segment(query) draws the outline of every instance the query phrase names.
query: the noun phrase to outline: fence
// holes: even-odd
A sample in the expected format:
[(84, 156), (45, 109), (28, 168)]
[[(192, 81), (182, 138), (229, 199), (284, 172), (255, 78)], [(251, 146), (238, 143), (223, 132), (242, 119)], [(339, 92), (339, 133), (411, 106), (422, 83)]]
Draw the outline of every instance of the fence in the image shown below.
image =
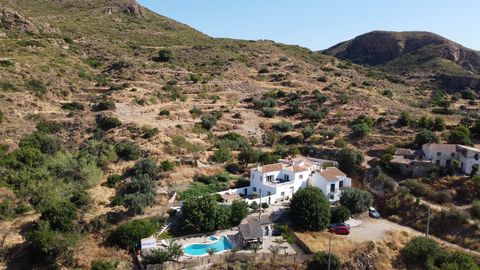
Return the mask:
[(244, 262), (251, 261), (263, 262), (270, 261), (274, 261), (278, 263), (301, 264), (307, 261), (309, 261), (312, 255), (294, 254), (296, 255), (274, 255), (270, 253), (261, 253), (257, 254), (251, 253), (225, 253), (223, 254), (219, 254), (189, 259), (184, 261), (176, 262), (167, 262), (163, 264), (152, 265), (148, 265), (146, 269), (149, 270), (170, 270), (191, 269), (195, 267), (211, 264), (221, 264), (233, 262), (237, 261)]

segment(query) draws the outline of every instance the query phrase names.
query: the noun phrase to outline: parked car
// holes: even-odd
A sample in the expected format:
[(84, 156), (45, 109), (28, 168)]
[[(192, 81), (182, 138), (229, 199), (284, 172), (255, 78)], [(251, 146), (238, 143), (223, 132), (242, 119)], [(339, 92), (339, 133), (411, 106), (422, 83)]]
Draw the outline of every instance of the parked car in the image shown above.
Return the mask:
[(328, 229), (333, 228), (340, 226), (344, 226), (349, 228), (350, 230), (351, 226), (349, 224), (343, 223), (331, 223), (330, 225), (329, 223)]
[(369, 216), (373, 218), (380, 218), (380, 214), (375, 208), (371, 207), (369, 209)]
[(350, 234), (350, 228), (346, 226), (342, 226), (338, 225), (340, 226), (334, 226), (336, 227), (329, 228), (329, 232), (332, 232), (341, 235), (346, 235)]

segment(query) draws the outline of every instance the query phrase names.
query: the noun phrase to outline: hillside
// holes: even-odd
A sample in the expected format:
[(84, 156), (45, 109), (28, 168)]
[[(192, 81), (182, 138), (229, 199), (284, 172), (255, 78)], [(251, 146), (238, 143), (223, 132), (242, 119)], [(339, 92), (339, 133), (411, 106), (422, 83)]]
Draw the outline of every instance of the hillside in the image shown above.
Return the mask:
[[(392, 73), (407, 75), (419, 74), (423, 76), (427, 76), (443, 74), (455, 76), (465, 76), (472, 77), (480, 75), (480, 53), (476, 51), (469, 49), (457, 43), (435, 34), (426, 32), (397, 32), (375, 31), (358, 36), (351, 40), (343, 42), (323, 51), (324, 54), (330, 55), (362, 65), (380, 68)], [(471, 85), (475, 86), (476, 82)]]
[[(244, 184), (250, 164), (238, 157), (244, 147), (264, 158), (263, 163), (301, 153), (315, 157), (335, 159), (342, 148), (351, 147), (366, 155), (364, 166), (391, 144), (406, 145), (412, 142), (420, 127), (398, 126), (397, 121), (402, 112), (412, 115), (412, 123), (424, 116), (431, 120), (446, 113), (446, 132), (465, 119), (472, 122), (479, 109), (475, 100), (467, 100), (419, 86), (402, 77), (299, 47), (270, 42), (212, 38), (178, 22), (154, 13), (131, 0), (0, 0), (0, 239), (0, 268), (21, 269), (42, 269), (52, 265), (62, 268), (89, 269), (93, 261), (105, 259), (119, 261), (118, 269), (131, 269), (131, 259), (125, 248), (112, 245), (107, 238), (119, 225), (138, 219), (163, 216), (168, 212), (168, 192), (176, 191), (182, 196), (183, 192), (200, 187), (197, 176), (226, 173), (226, 168), (239, 168), (219, 187), (226, 188)], [(144, 159), (162, 167), (144, 178), (149, 193), (136, 197), (126, 195), (136, 172), (133, 166)], [(69, 211), (66, 224), (49, 219), (63, 210)], [(458, 76), (478, 72), (473, 63), (471, 72), (457, 72)], [(366, 133), (358, 137), (353, 127)], [(466, 70), (462, 61), (457, 64), (459, 70)]]

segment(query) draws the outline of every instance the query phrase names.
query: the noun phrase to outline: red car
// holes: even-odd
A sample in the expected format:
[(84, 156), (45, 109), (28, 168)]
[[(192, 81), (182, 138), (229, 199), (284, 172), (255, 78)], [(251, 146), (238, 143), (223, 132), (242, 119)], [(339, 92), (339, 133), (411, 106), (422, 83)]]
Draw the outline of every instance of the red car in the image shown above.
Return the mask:
[(331, 232), (335, 233), (339, 235), (349, 235), (350, 231), (350, 228), (346, 226), (343, 226), (339, 225), (341, 226), (337, 226), (331, 227), (329, 228), (329, 232)]

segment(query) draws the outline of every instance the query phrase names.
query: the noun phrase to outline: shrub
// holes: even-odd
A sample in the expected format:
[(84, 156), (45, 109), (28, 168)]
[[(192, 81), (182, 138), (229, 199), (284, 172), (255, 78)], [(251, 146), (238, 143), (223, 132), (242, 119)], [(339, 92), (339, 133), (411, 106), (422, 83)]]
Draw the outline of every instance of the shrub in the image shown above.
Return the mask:
[(232, 160), (233, 159), (231, 151), (228, 147), (221, 146), (218, 150), (217, 149), (214, 153), (212, 157), (212, 161), (219, 163), (224, 163)]
[(422, 131), (416, 134), (414, 143), (419, 147), (427, 143), (438, 143), (439, 141), (439, 139), (434, 132), (427, 130), (422, 130)]
[(96, 260), (91, 263), (91, 270), (113, 270), (117, 269), (116, 264), (117, 263), (107, 260)]
[(307, 139), (312, 136), (315, 132), (315, 130), (314, 129), (310, 127), (307, 127), (302, 130), (302, 134), (305, 139)]
[(154, 128), (150, 126), (146, 125), (142, 126), (143, 138), (147, 139), (156, 136), (159, 132), (158, 128)]
[(115, 110), (116, 108), (115, 102), (111, 101), (102, 101), (95, 105), (94, 104), (93, 110), (97, 112), (102, 111), (111, 110)]
[(196, 107), (193, 107), (193, 108), (189, 110), (189, 112), (192, 116), (193, 118), (197, 118), (201, 116), (202, 114), (202, 110)]
[(140, 148), (138, 144), (134, 142), (128, 141), (120, 141), (122, 142), (118, 142), (115, 146), (115, 150), (118, 156), (123, 159), (126, 160), (135, 160), (139, 158), (140, 156)]
[(115, 186), (123, 180), (122, 176), (117, 174), (113, 174), (113, 175), (108, 176), (106, 183), (107, 186), (111, 188), (115, 187)]
[(344, 222), (350, 218), (351, 214), (350, 210), (347, 208), (343, 206), (341, 206), (337, 207), (331, 208), (331, 217), (330, 222), (333, 223), (339, 223)]
[(425, 267), (428, 264), (433, 264), (434, 260), (444, 253), (443, 251), (437, 242), (429, 238), (423, 237), (415, 237), (403, 248), (402, 252), (402, 256), (405, 262), (409, 265), (417, 265)]
[(207, 129), (205, 130), (210, 130), (216, 125), (217, 121), (217, 117), (216, 117), (212, 115), (205, 115), (201, 117), (201, 124), (202, 128)]
[(408, 112), (403, 111), (400, 116), (397, 122), (399, 126), (409, 126), (412, 122), (413, 120)]
[(69, 102), (71, 103), (67, 103), (63, 104), (61, 108), (65, 110), (74, 111), (83, 111), (85, 108), (86, 107), (82, 104), (78, 102)]
[(435, 119), (433, 125), (433, 129), (436, 131), (441, 131), (445, 130), (446, 126), (446, 124), (444, 118), (438, 117), (436, 118)]
[[(155, 203), (155, 196), (156, 195), (151, 192), (143, 193), (144, 192), (140, 192), (136, 193), (133, 193), (125, 195), (122, 199), (122, 202), (123, 206), (127, 208), (129, 213), (136, 215), (143, 214), (146, 207), (151, 206)], [(149, 187), (153, 190), (155, 189), (154, 183), (152, 182), (147, 182), (151, 184)]]
[(382, 95), (390, 99), (394, 98), (393, 97), (393, 91), (389, 89), (385, 89), (382, 93)]
[(259, 99), (256, 98), (252, 99), (252, 101), (253, 104), (255, 109), (261, 109), (267, 107), (275, 107), (277, 106), (277, 102), (272, 98)]
[(440, 204), (449, 203), (453, 201), (454, 197), (451, 191), (447, 190), (442, 190), (444, 191), (438, 191), (440, 192), (436, 193), (434, 198), (435, 202), (439, 203)]
[(473, 90), (469, 89), (464, 90), (461, 94), (461, 95), (463, 99), (472, 100), (476, 99), (477, 95), (476, 94)]
[(133, 168), (133, 172), (135, 176), (146, 175), (147, 175), (154, 180), (157, 176), (158, 170), (156, 163), (152, 160), (147, 158), (146, 159), (142, 159), (136, 162)]
[(430, 188), (426, 185), (416, 180), (411, 179), (403, 182), (402, 185), (406, 186), (410, 191), (411, 194), (417, 197), (421, 197), (426, 195), (429, 189)]
[(440, 269), (445, 270), (458, 270), (462, 269), (479, 270), (480, 268), (475, 259), (471, 256), (463, 252), (457, 251), (453, 252), (449, 252), (444, 256), (439, 258), (440, 264), (439, 262)]
[(263, 153), (260, 151), (250, 147), (246, 147), (248, 148), (245, 148), (239, 153), (238, 160), (248, 164), (251, 163), (255, 163), (259, 161), (260, 155)]
[(110, 235), (108, 239), (109, 243), (125, 249), (131, 248), (143, 238), (150, 236), (158, 230), (159, 230), (163, 222), (162, 220), (153, 218), (143, 219), (135, 220), (131, 222), (123, 224), (117, 227)]
[(307, 270), (318, 270), (323, 269), (340, 270), (342, 265), (338, 257), (333, 254), (330, 255), (330, 266), (328, 266), (329, 258), (329, 254), (325, 252), (318, 252), (313, 255), (313, 256), (311, 260), (308, 264), (307, 266)]
[(26, 84), (27, 89), (35, 93), (36, 95), (40, 96), (44, 95), (47, 91), (47, 89), (43, 82), (39, 80), (33, 79), (31, 80), (29, 80)]
[(159, 114), (161, 116), (170, 116), (170, 111), (165, 109), (164, 109), (160, 111)]
[(369, 192), (354, 188), (350, 188), (343, 191), (340, 200), (340, 204), (345, 207), (349, 209), (352, 214), (361, 213), (367, 211), (371, 205), (373, 200), (373, 196)]
[(105, 131), (112, 129), (113, 129), (122, 125), (122, 123), (118, 118), (114, 117), (113, 117), (98, 115), (96, 118), (96, 122), (98, 127)]
[(48, 205), (42, 210), (40, 219), (44, 221), (48, 222), (51, 229), (60, 231), (65, 232), (73, 232), (75, 229), (75, 225), (73, 221), (75, 220), (77, 212), (76, 206), (72, 203), (68, 201), (60, 201), (62, 202), (52, 203)]
[(330, 205), (329, 203), (320, 189), (311, 187), (307, 187), (296, 192), (293, 196), (290, 204), (289, 215), (294, 226), (300, 229), (311, 230), (321, 230), (325, 229), (330, 221)]
[(173, 59), (173, 52), (169, 49), (161, 49), (158, 54), (158, 56), (154, 58), (155, 61), (160, 62), (171, 62)]
[(370, 117), (363, 115), (357, 118), (353, 123), (352, 128), (352, 135), (355, 137), (364, 137), (370, 133), (372, 131), (374, 123), (374, 120)]
[(40, 132), (50, 134), (54, 134), (60, 132), (62, 128), (61, 124), (57, 122), (53, 121), (41, 120), (36, 126), (37, 130)]
[(327, 82), (327, 78), (324, 76), (319, 76), (318, 78), (317, 76), (317, 81), (320, 82)]
[(276, 109), (268, 107), (264, 108), (262, 108), (262, 112), (265, 117), (272, 118), (276, 116), (278, 112)]
[(90, 156), (94, 158), (98, 166), (104, 167), (118, 159), (113, 146), (103, 141), (94, 140), (90, 140), (80, 147), (80, 156)]
[(164, 172), (171, 171), (172, 171), (174, 167), (174, 163), (167, 160), (160, 162), (160, 170)]
[(273, 128), (278, 131), (281, 132), (287, 132), (292, 131), (294, 127), (292, 123), (286, 121), (282, 121), (273, 125)]
[(230, 215), (230, 221), (231, 225), (236, 226), (241, 223), (242, 220), (247, 217), (248, 213), (248, 205), (246, 202), (242, 201), (235, 200), (231, 205), (230, 207), (231, 211)]
[(198, 198), (192, 198), (185, 200), (182, 206), (182, 221), (184, 229), (191, 232), (207, 232), (227, 228), (230, 224), (230, 218), (231, 214), (230, 207), (217, 204), (216, 198), (210, 195), (206, 195)]

